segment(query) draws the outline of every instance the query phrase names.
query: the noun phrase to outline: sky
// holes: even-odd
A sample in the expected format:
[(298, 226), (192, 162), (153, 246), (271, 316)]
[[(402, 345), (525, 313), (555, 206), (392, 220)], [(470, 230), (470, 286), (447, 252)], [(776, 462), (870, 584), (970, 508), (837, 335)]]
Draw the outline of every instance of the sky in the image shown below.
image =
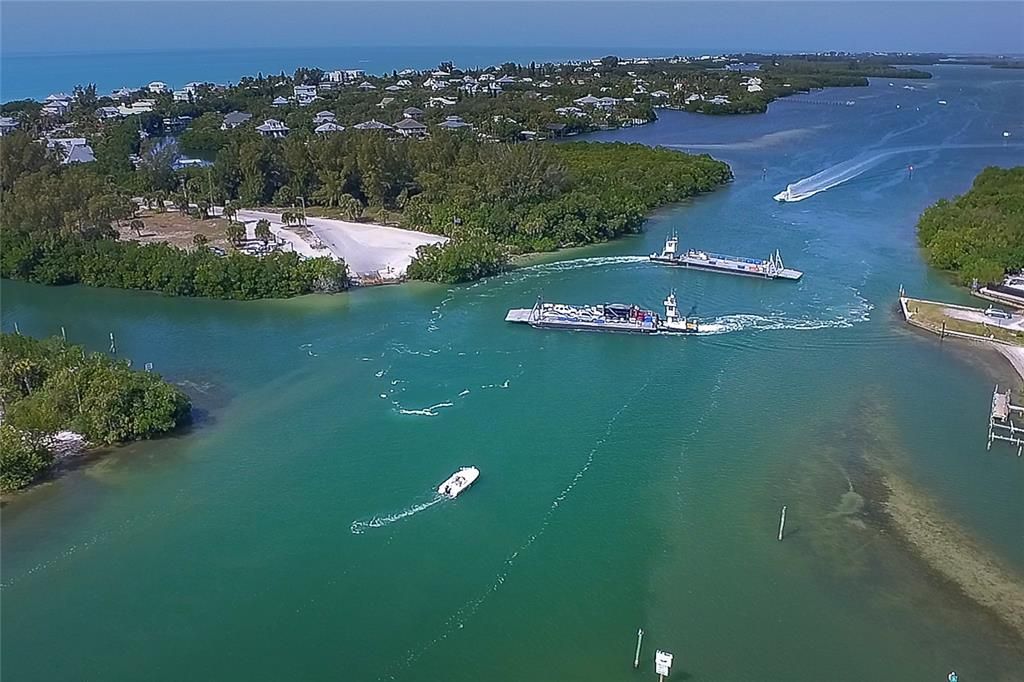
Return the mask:
[(955, 53), (1024, 53), (1024, 2), (1017, 0), (999, 2), (914, 0), (897, 2), (876, 1), (864, 2), (815, 0), (791, 1), (574, 1), (564, 2), (480, 0), (476, 2), (436, 2), (429, 0), (388, 0), (373, 2), (309, 2), (301, 0), (230, 2), (213, 1), (133, 0), (98, 2), (91, 0), (0, 0), (0, 54), (54, 54), (88, 52), (162, 51), (215, 48), (373, 46), (466, 46), (653, 47), (684, 50), (819, 51), (937, 51)]

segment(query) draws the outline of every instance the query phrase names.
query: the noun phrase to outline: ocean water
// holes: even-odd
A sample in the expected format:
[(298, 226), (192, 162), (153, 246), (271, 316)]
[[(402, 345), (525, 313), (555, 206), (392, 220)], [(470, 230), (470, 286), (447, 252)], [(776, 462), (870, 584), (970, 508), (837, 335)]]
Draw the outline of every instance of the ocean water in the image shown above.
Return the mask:
[(318, 67), (328, 71), (336, 69), (361, 69), (370, 74), (381, 74), (406, 68), (423, 69), (434, 68), (443, 61), (452, 61), (464, 68), (498, 65), (508, 61), (523, 63), (597, 58), (610, 54), (622, 56), (690, 54), (687, 50), (664, 48), (580, 47), (371, 47), (342, 47), (213, 49), (163, 52), (60, 54), (4, 54), (0, 60), (0, 102), (30, 98), (41, 100), (53, 92), (71, 92), (75, 85), (94, 83), (101, 96), (121, 87), (142, 87), (152, 81), (160, 80), (177, 89), (192, 81), (222, 83), (237, 82), (241, 77), (256, 74), (293, 73), (297, 67)]
[[(1022, 164), (1024, 72), (941, 66), (929, 82), (873, 81), (869, 88), (818, 92), (773, 104), (765, 116), (709, 117), (664, 111), (656, 124), (593, 136), (711, 153), (731, 163), (737, 179), (720, 191), (656, 213), (643, 235), (535, 259), (517, 270), (467, 286), (407, 285), (295, 300), (245, 303), (173, 299), (143, 293), (3, 283), (4, 328), (42, 335), (66, 329), (71, 339), (101, 351), (114, 330), (121, 355), (154, 367), (192, 392), (200, 419), (194, 430), (174, 438), (126, 447), (13, 499), (3, 508), (2, 600), (4, 674), (12, 680), (97, 679), (609, 680), (650, 679), (655, 647), (676, 653), (673, 678), (700, 680), (939, 680), (955, 668), (964, 680), (1019, 680), (1021, 647), (871, 519), (877, 498), (864, 462), (875, 461), (912, 483), (936, 509), (1019, 575), (1024, 572), (1022, 462), (1006, 448), (984, 449), (991, 384), (1011, 378), (1006, 363), (906, 329), (892, 311), (900, 284), (914, 295), (967, 301), (966, 295), (924, 266), (913, 235), (917, 215), (936, 199), (962, 192), (984, 166)], [(626, 301), (657, 307), (670, 289), (716, 332), (694, 337), (640, 337), (542, 331), (503, 323), (507, 308), (531, 305), (537, 295), (563, 302)], [(758, 257), (776, 249), (806, 276), (798, 283), (761, 281), (659, 267), (644, 260), (674, 230), (683, 245)], [(435, 502), (434, 487), (459, 467), (472, 464), (483, 472), (476, 485), (455, 501)], [(788, 184), (817, 175), (832, 186), (797, 204), (778, 204), (771, 197)], [(637, 627), (645, 630), (640, 670), (631, 668)], [(788, 505), (786, 541), (775, 541), (780, 506)], [(849, 515), (851, 495), (865, 500), (865, 516)]]

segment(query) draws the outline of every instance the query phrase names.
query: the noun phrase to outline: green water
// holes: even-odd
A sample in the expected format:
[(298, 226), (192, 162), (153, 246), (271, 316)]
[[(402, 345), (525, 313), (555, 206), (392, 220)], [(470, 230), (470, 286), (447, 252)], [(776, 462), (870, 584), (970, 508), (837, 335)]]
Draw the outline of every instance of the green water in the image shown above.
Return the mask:
[[(189, 388), (201, 419), (181, 437), (126, 447), (13, 499), (3, 508), (3, 671), (10, 680), (352, 679), (449, 680), (651, 680), (656, 646), (676, 653), (673, 680), (941, 680), (953, 668), (966, 680), (1019, 680), (1021, 647), (860, 513), (847, 483), (864, 455), (880, 456), (930, 497), (935, 506), (1019, 574), (1024, 572), (1024, 467), (1007, 448), (984, 449), (991, 383), (1011, 376), (1007, 364), (910, 332), (891, 310), (901, 282), (914, 295), (966, 299), (923, 265), (914, 241), (914, 218), (934, 199), (963, 191), (983, 166), (1021, 164), (1022, 147), (1002, 142), (1003, 129), (1020, 139), (1024, 73), (947, 66), (912, 92), (880, 80), (864, 90), (819, 93), (773, 106), (765, 116), (714, 118), (666, 112), (658, 124), (598, 136), (705, 150), (733, 165), (737, 181), (721, 191), (653, 216), (644, 235), (556, 256), (469, 287), (409, 285), (280, 302), (239, 303), (170, 299), (139, 293), (3, 283), (4, 328), (45, 335), (65, 326), (71, 339), (101, 351), (114, 330), (120, 353)], [(503, 323), (506, 309), (531, 305), (537, 295), (564, 302), (634, 301), (656, 307), (671, 288), (718, 332), (698, 337), (640, 337), (539, 331)], [(800, 283), (766, 282), (655, 267), (634, 256), (654, 251), (674, 228), (685, 245), (756, 256), (780, 247), (788, 265), (807, 272)], [(803, 202), (782, 206), (770, 198), (787, 184), (829, 168), (850, 179)], [(457, 500), (431, 504), (435, 486), (461, 465), (480, 467), (479, 483)], [(631, 668), (637, 627), (646, 631), (640, 672)], [(788, 504), (787, 540), (776, 542), (778, 511)], [(853, 107), (812, 103), (854, 97)], [(854, 178), (849, 159), (868, 160)]]

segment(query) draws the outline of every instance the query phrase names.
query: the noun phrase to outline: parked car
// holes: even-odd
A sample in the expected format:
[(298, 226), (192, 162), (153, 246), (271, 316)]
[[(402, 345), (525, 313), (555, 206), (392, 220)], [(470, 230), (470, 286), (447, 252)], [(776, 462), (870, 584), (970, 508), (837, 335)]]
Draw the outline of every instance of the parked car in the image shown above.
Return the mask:
[(984, 311), (985, 315), (991, 318), (997, 319), (1008, 320), (1012, 319), (1012, 314), (1000, 309), (995, 308), (991, 306)]

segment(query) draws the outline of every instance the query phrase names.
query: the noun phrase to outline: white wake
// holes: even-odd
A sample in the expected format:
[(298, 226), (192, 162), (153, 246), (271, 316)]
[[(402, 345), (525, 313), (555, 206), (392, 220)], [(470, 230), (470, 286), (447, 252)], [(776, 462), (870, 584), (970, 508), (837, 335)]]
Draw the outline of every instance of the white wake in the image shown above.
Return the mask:
[(351, 532), (354, 534), (362, 534), (368, 529), (385, 527), (401, 520), (412, 516), (433, 506), (447, 498), (436, 494), (433, 498), (426, 502), (411, 506), (394, 513), (383, 516), (376, 516), (366, 520), (356, 520), (351, 525)]

